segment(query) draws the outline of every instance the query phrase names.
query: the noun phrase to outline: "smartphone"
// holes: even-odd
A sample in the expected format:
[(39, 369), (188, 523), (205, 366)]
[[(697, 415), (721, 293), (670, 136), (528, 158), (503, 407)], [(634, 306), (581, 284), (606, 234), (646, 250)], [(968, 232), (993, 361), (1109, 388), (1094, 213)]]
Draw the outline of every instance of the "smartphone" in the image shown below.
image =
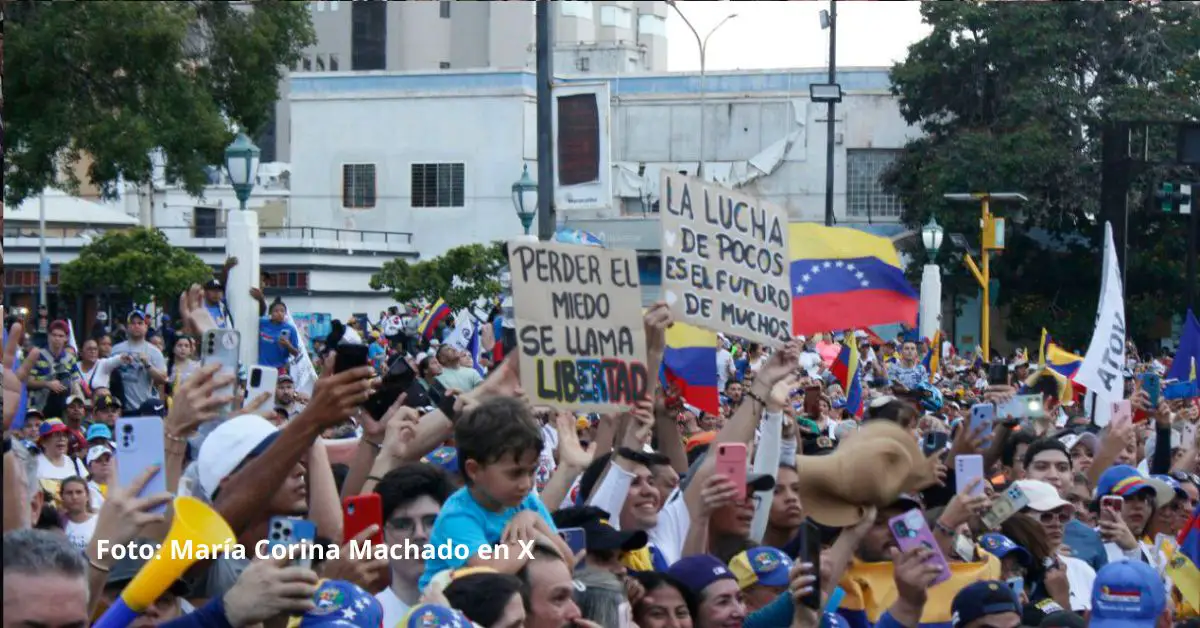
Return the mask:
[(273, 401), (276, 387), (278, 382), (279, 372), (276, 368), (256, 365), (249, 368), (247, 387), (246, 402), (249, 403), (257, 399), (260, 394), (269, 393), (268, 403), (273, 407)]
[(364, 366), (368, 364), (368, 346), (361, 344), (346, 344), (344, 343), (337, 346), (336, 351), (334, 371), (336, 373), (344, 372), (359, 367)]
[(994, 386), (1004, 386), (1009, 384), (1009, 371), (1005, 364), (998, 362), (989, 364), (987, 378), (988, 384)]
[[(306, 519), (275, 516), (271, 518), (268, 525), (268, 547), (289, 546), (306, 544), (310, 545), (315, 544), (316, 534), (316, 527), (314, 523)], [(293, 551), (290, 555), (294, 558), (289, 565), (311, 568), (312, 560), (312, 551)]]
[(983, 402), (972, 406), (970, 412), (970, 420), (968, 426), (968, 434), (973, 433), (982, 426), (983, 430), (983, 443), (985, 447), (990, 444), (996, 415), (996, 408), (991, 402)]
[[(800, 531), (801, 542), (800, 557), (801, 561), (810, 563), (814, 565), (814, 574), (820, 573), (820, 563), (822, 539), (820, 528), (813, 521), (805, 519)], [(821, 610), (821, 591), (815, 585), (812, 592), (800, 601), (805, 607), (815, 610)]]
[(1108, 495), (1100, 498), (1100, 506), (1101, 510), (1100, 515), (1104, 516), (1105, 512), (1109, 512), (1109, 518), (1120, 518), (1122, 511), (1124, 502), (1123, 497), (1115, 495)]
[[(586, 534), (584, 529), (579, 527), (563, 528), (559, 529), (558, 534), (566, 543), (570, 549), (573, 555), (577, 555), (586, 549)], [(576, 570), (583, 569), (586, 559), (575, 566)]]
[(806, 415), (812, 418), (817, 418), (820, 414), (820, 408), (821, 388), (816, 386), (811, 386), (804, 390), (803, 410)]
[[(207, 365), (215, 363), (222, 365), (216, 375), (227, 375), (232, 377), (233, 381), (226, 385), (213, 391), (213, 395), (218, 397), (223, 396), (234, 397), (236, 390), (240, 350), (240, 334), (237, 330), (229, 329), (216, 329), (204, 332), (201, 339), (201, 365)], [(226, 405), (224, 409), (225, 413), (232, 411), (230, 405)]]
[(383, 525), (382, 502), (380, 495), (373, 493), (347, 497), (343, 502), (344, 528), (344, 538), (343, 543), (349, 542), (372, 524), (377, 525), (378, 529), (376, 533), (367, 539), (374, 545), (381, 545), (383, 541)]
[[(379, 387), (368, 399), (363, 405), (369, 416), (376, 420), (381, 420), (400, 395), (409, 391), (415, 381), (416, 374), (404, 355), (397, 355), (389, 365)], [(413, 407), (424, 399), (409, 397), (406, 401), (406, 405)]]
[(951, 574), (949, 565), (941, 551), (937, 542), (927, 524), (921, 510), (913, 509), (889, 520), (888, 525), (901, 551), (906, 552), (918, 547), (923, 547), (932, 551), (933, 555), (928, 561), (938, 564), (941, 572), (931, 584), (936, 585), (949, 579)]
[(517, 347), (517, 335), (515, 326), (512, 327), (505, 325), (502, 328), (502, 339), (501, 343), (502, 351), (502, 358), (507, 360), (510, 355), (515, 354)]
[(726, 476), (735, 484), (737, 492), (736, 494), (739, 501), (744, 500), (746, 496), (747, 462), (747, 446), (742, 443), (726, 443), (717, 445), (716, 473)]
[(1132, 406), (1130, 400), (1125, 399), (1117, 402), (1113, 402), (1110, 421), (1110, 425), (1119, 425), (1131, 422), (1133, 417)]
[(949, 441), (949, 434), (945, 432), (930, 432), (923, 437), (922, 444), (922, 449), (925, 456), (928, 457), (945, 449)]
[(993, 501), (991, 507), (981, 517), (981, 521), (988, 529), (995, 530), (999, 528), (1002, 523), (1014, 514), (1022, 510), (1029, 505), (1029, 499), (1019, 487), (1011, 486)]
[[(984, 479), (983, 456), (977, 454), (955, 456), (955, 468), (956, 494), (961, 494), (974, 479)], [(972, 496), (983, 494), (985, 490), (985, 485), (981, 482), (970, 492)]]
[(1160, 376), (1155, 373), (1146, 373), (1141, 376), (1141, 383), (1142, 389), (1146, 391), (1149, 397), (1150, 404), (1152, 408), (1156, 408), (1160, 404), (1162, 389), (1162, 381)]
[(1004, 419), (1011, 417), (1018, 419), (1030, 418), (1032, 419), (1045, 417), (1045, 412), (1043, 399), (1041, 394), (1016, 395), (996, 408), (995, 415)]
[[(117, 485), (123, 487), (132, 485), (139, 475), (151, 466), (158, 465), (160, 470), (153, 475), (137, 497), (141, 497), (166, 492), (166, 471), (162, 468), (164, 463), (164, 433), (163, 420), (155, 415), (147, 417), (121, 417), (115, 421), (117, 456)], [(162, 514), (167, 509), (165, 503), (154, 511)]]
[(454, 408), (456, 404), (456, 395), (448, 394), (444, 385), (439, 381), (435, 380), (427, 392), (430, 399), (434, 406), (449, 418), (453, 418), (454, 414)]

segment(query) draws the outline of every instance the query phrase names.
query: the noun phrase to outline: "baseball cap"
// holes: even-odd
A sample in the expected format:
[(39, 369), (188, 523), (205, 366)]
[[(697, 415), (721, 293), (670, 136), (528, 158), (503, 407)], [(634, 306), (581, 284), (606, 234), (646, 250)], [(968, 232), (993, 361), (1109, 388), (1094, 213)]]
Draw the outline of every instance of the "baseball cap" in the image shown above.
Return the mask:
[(1121, 561), (1109, 563), (1098, 570), (1092, 591), (1092, 606), (1089, 625), (1093, 628), (1153, 628), (1166, 605), (1165, 589), (1161, 578), (1154, 568), (1140, 561)]
[(1135, 467), (1128, 465), (1116, 465), (1104, 471), (1096, 485), (1096, 498), (1111, 495), (1116, 495), (1124, 497), (1144, 492), (1149, 492), (1153, 494), (1157, 505), (1161, 507), (1172, 501), (1175, 495), (1173, 490), (1169, 485), (1144, 477)]
[(1059, 610), (1045, 616), (1039, 624), (1039, 628), (1086, 628), (1087, 624), (1084, 620), (1078, 613), (1064, 610)]
[(144, 321), (146, 320), (146, 316), (144, 312), (140, 310), (135, 309), (130, 312), (127, 317), (127, 322), (131, 322), (135, 317), (143, 320)]
[(715, 582), (726, 579), (737, 581), (736, 577), (730, 571), (725, 564), (715, 557), (707, 554), (702, 554), (684, 557), (670, 566), (667, 573), (682, 583), (692, 592), (697, 595), (702, 594), (703, 590)]
[(95, 405), (97, 409), (105, 409), (120, 408), (121, 406), (116, 400), (116, 399), (109, 394), (105, 394), (95, 401)]
[(167, 413), (167, 409), (164, 403), (158, 399), (148, 399), (138, 407), (137, 416), (152, 416), (165, 417)]
[(223, 290), (223, 286), (221, 280), (214, 278), (209, 280), (204, 284), (203, 288), (206, 290)]
[(63, 320), (55, 320), (49, 324), (48, 328), (48, 332), (60, 331), (66, 334), (70, 335), (70, 330), (69, 326), (67, 322)]
[(1069, 451), (1077, 445), (1082, 445), (1088, 450), (1090, 454), (1094, 455), (1097, 450), (1099, 440), (1095, 433), (1088, 432), (1084, 432), (1080, 434), (1067, 434), (1059, 439)]
[(988, 580), (975, 582), (961, 589), (954, 598), (951, 605), (952, 615), (951, 623), (954, 628), (959, 628), (983, 617), (1004, 613), (1021, 613), (1019, 601), (1013, 592), (1003, 582)]
[(1064, 506), (1070, 506), (1070, 503), (1059, 496), (1057, 489), (1045, 482), (1037, 480), (1019, 480), (1011, 484), (1023, 492), (1029, 499), (1029, 508), (1038, 512), (1046, 512), (1059, 509)]
[(423, 461), (441, 468), (448, 473), (453, 474), (459, 473), (457, 450), (455, 447), (447, 446), (442, 446), (426, 455), (423, 459)]
[(1028, 566), (1032, 559), (1031, 554), (1024, 548), (1014, 542), (1005, 535), (998, 533), (987, 533), (980, 537), (980, 545), (984, 550), (1000, 559), (1002, 559), (1011, 554), (1016, 558), (1021, 565)]
[(215, 428), (204, 440), (197, 457), (197, 464), (199, 471), (199, 485), (210, 502), (217, 492), (221, 481), (235, 472), (248, 460), (261, 454), (278, 436), (278, 429), (267, 420), (258, 415), (246, 414), (229, 419)]
[(102, 456), (107, 455), (112, 455), (113, 451), (105, 445), (96, 445), (89, 448), (86, 457), (85, 464), (89, 465)]
[(61, 419), (56, 418), (52, 418), (44, 421), (39, 428), (38, 441), (53, 434), (60, 433), (68, 433), (68, 427), (63, 423)]
[(470, 628), (474, 625), (461, 611), (440, 605), (425, 603), (414, 607), (409, 610), (394, 628)]
[(89, 441), (97, 439), (112, 440), (114, 439), (111, 429), (107, 425), (100, 423), (95, 423), (88, 427), (85, 437), (85, 440)]
[(766, 546), (760, 546), (742, 552), (734, 556), (728, 565), (742, 590), (756, 584), (775, 587), (786, 587), (789, 583), (789, 573), (793, 565), (792, 559), (777, 548)]
[(562, 508), (553, 513), (553, 521), (559, 530), (570, 528), (583, 528), (585, 535), (586, 549), (598, 551), (631, 551), (641, 549), (649, 543), (646, 531), (636, 530), (617, 531), (608, 521), (609, 513), (600, 508), (591, 506), (573, 506), (566, 508)]
[(1155, 480), (1164, 484), (1171, 488), (1174, 496), (1187, 499), (1188, 495), (1179, 482), (1174, 478), (1168, 475), (1162, 474), (1152, 475), (1150, 480)]
[(288, 626), (303, 628), (333, 626), (353, 628), (378, 628), (383, 623), (383, 610), (379, 602), (370, 594), (359, 586), (349, 582), (340, 580), (324, 580), (319, 583), (318, 588), (312, 599), (315, 607), (300, 617), (289, 621)]
[(288, 382), (294, 382), (294, 380), (290, 374), (285, 373), (281, 373), (277, 379), (277, 383)]
[(67, 398), (66, 404), (70, 405), (76, 402), (78, 402), (86, 406), (88, 403), (87, 399), (81, 395), (77, 394), (73, 394)]

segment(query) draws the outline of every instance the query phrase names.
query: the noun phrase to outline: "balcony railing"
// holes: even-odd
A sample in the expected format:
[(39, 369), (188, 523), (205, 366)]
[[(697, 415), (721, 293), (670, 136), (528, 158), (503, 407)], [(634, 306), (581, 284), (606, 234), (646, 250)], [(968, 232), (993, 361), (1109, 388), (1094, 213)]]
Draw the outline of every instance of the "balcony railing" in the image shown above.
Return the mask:
[[(284, 227), (275, 229), (260, 229), (260, 238), (295, 240), (316, 240), (363, 243), (403, 244), (411, 244), (413, 234), (408, 232), (375, 231), (318, 227)], [(224, 239), (226, 235), (226, 227), (160, 227), (159, 229), (172, 241), (204, 239)], [(96, 237), (105, 230), (74, 227), (48, 227), (45, 232), (45, 237), (49, 241), (77, 240), (84, 237)], [(37, 228), (22, 228), (10, 226), (5, 228), (3, 238), (5, 245), (9, 244), (10, 238), (35, 239), (39, 237)]]

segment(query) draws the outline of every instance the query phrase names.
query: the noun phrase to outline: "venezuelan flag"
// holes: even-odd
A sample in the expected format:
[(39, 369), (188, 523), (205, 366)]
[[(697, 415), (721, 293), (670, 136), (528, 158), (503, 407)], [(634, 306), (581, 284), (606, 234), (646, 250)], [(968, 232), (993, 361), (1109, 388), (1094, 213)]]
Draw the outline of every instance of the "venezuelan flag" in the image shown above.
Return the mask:
[(666, 347), (663, 358), (663, 376), (666, 383), (676, 385), (687, 402), (708, 414), (719, 415), (720, 411), (717, 364), (717, 337), (715, 333), (696, 327), (676, 322), (666, 332)]
[(440, 297), (424, 315), (420, 321), (418, 327), (418, 331), (424, 340), (430, 340), (438, 327), (450, 314), (450, 308)]
[(1187, 523), (1178, 535), (1178, 545), (1173, 555), (1169, 557), (1168, 573), (1171, 577), (1183, 600), (1193, 612), (1200, 610), (1200, 572), (1197, 568), (1200, 564), (1200, 506), (1196, 507)]
[(941, 330), (936, 330), (929, 344), (929, 349), (924, 358), (923, 363), (929, 375), (930, 383), (934, 381), (935, 375), (940, 368), (942, 337)]
[(1190, 309), (1186, 317), (1182, 332), (1177, 345), (1177, 351), (1172, 364), (1166, 375), (1166, 379), (1176, 379), (1182, 381), (1189, 381), (1197, 379), (1197, 363), (1200, 363), (1200, 323)]
[[(839, 584), (846, 594), (838, 611), (852, 628), (867, 628), (874, 625), (897, 599), (892, 563), (865, 563), (854, 559)], [(978, 553), (985, 562), (963, 563), (950, 563), (951, 578), (928, 589), (928, 598), (919, 626), (923, 628), (949, 628), (953, 625), (951, 607), (954, 596), (964, 587), (979, 580), (994, 580), (1000, 578), (1000, 561), (990, 554), (982, 551)]]
[(1050, 344), (1052, 344), (1052, 340), (1047, 330), (1044, 327), (1041, 331), (1041, 340), (1039, 346), (1039, 357), (1038, 364), (1039, 368), (1044, 368), (1046, 363), (1046, 357)]
[(850, 228), (827, 227), (809, 223), (790, 224), (791, 278), (793, 290), (793, 334), (809, 335), (830, 330), (896, 323), (916, 324), (919, 297), (905, 277), (896, 252), (890, 240)]
[(1080, 356), (1069, 352), (1052, 343), (1048, 345), (1046, 352), (1046, 364), (1048, 368), (1060, 374), (1069, 379), (1073, 379), (1082, 364), (1083, 358)]
[(861, 374), (858, 349), (854, 339), (854, 333), (852, 329), (846, 336), (851, 341), (844, 344), (838, 356), (830, 367), (831, 371), (841, 384), (846, 394), (846, 402), (845, 409), (849, 410), (854, 416), (861, 416), (863, 408), (863, 398), (861, 382)]

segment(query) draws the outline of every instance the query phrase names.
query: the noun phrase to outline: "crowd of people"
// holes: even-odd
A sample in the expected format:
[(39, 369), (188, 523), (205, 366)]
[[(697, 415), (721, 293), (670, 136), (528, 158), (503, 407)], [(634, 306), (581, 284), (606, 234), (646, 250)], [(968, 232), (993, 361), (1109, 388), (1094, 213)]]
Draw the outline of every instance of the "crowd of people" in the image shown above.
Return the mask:
[[(1018, 352), (997, 362), (906, 334), (889, 340), (859, 330), (800, 337), (773, 350), (722, 335), (716, 356), (720, 412), (707, 413), (666, 377), (649, 397), (624, 414), (577, 413), (530, 405), (515, 356), (500, 360), (503, 318), (498, 309), (472, 327), (479, 336), (477, 353), (453, 341), (456, 325), (418, 333), (416, 309), (395, 307), (374, 323), (350, 319), (311, 349), (318, 380), (310, 392), (297, 391), (293, 366), (309, 345), (286, 319), (286, 304), (252, 291), (261, 304), (258, 362), (281, 370), (273, 399), (245, 399), (246, 382), (198, 359), (197, 339), (213, 328), (232, 327), (219, 278), (181, 295), (177, 321), (130, 311), (115, 329), (102, 324), (75, 349), (69, 324), (40, 317), (5, 319), (4, 626), (86, 626), (105, 613), (147, 561), (104, 551), (128, 543), (161, 543), (171, 528), (173, 498), (186, 495), (210, 505), (248, 548), (267, 538), (278, 517), (314, 523), (317, 545), (342, 546), (375, 538), (389, 549), (385, 555), (355, 556), (349, 550), (306, 561), (227, 555), (201, 561), (162, 591), (131, 625), (566, 628), (894, 627), (1015, 628), (1019, 626), (1171, 627), (1199, 625), (1200, 578), (1174, 560), (1199, 543), (1200, 399), (1167, 399), (1145, 386), (1170, 368), (1171, 354), (1131, 357), (1125, 375), (1133, 419), (1097, 426), (1073, 381)], [(162, 464), (118, 487), (114, 427), (121, 416), (161, 416), (165, 432)], [(644, 313), (648, 361), (658, 371), (673, 318), (665, 304), (655, 304)], [(1037, 395), (1040, 409), (1028, 416), (997, 415), (987, 424), (971, 420), (975, 407), (1003, 408), (1016, 395)], [(352, 530), (346, 504), (377, 494), (381, 516), (367, 528)], [(852, 392), (835, 365), (851, 342), (861, 365)], [(338, 369), (338, 354), (357, 344), (370, 346), (366, 365)], [(983, 473), (964, 485), (959, 480), (975, 456)], [(46, 332), (44, 349), (26, 343), (26, 329)], [(165, 492), (143, 491), (158, 473), (165, 477)]]

